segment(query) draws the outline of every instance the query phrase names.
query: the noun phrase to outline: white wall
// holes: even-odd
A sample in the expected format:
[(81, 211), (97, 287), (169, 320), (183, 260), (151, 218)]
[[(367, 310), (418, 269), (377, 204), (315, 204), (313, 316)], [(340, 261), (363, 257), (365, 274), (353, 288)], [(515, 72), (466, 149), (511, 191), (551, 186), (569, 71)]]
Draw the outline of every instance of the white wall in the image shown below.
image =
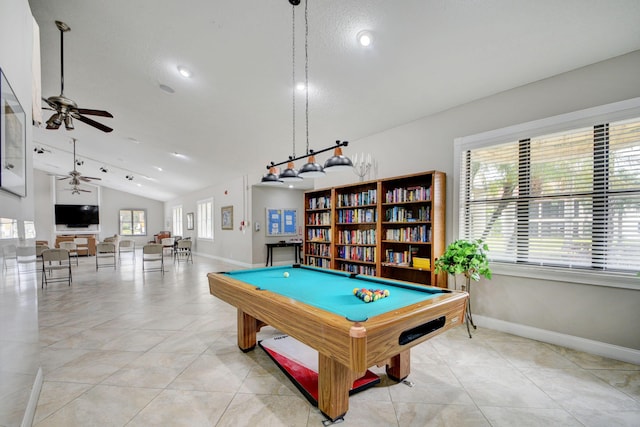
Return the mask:
[[(172, 208), (181, 204), (183, 213), (183, 237), (192, 237), (194, 242), (193, 251), (199, 255), (220, 259), (242, 266), (251, 266), (253, 262), (252, 255), (252, 233), (248, 229), (244, 232), (240, 231), (240, 220), (251, 221), (251, 186), (247, 183), (254, 183), (256, 178), (239, 177), (223, 183), (216, 183), (207, 188), (198, 190), (165, 203), (164, 213), (165, 217), (165, 230), (172, 230)], [(186, 230), (186, 214), (193, 211), (197, 225), (197, 201), (213, 198), (214, 234), (214, 240), (196, 239), (196, 229), (190, 231)], [(221, 230), (220, 209), (225, 206), (233, 206), (233, 230)]]
[[(252, 256), (254, 265), (265, 265), (267, 253), (265, 243), (276, 243), (282, 240), (290, 240), (293, 238), (302, 238), (301, 232), (295, 236), (267, 236), (266, 211), (267, 208), (277, 208), (296, 209), (297, 213), (297, 222), (299, 230), (304, 224), (304, 192), (299, 190), (284, 188), (279, 188), (260, 186), (257, 185), (253, 187), (253, 205), (252, 216), (253, 224), (251, 232), (253, 236), (253, 252)], [(279, 265), (291, 263), (296, 259), (292, 248), (273, 249), (273, 265)], [(257, 221), (261, 226), (259, 231), (255, 231), (255, 224)]]
[[(119, 233), (119, 209), (147, 209), (147, 236), (132, 237), (138, 247), (153, 239), (153, 234), (166, 229), (164, 222), (164, 203), (158, 201), (127, 193), (103, 187), (98, 190), (96, 186), (91, 193), (83, 193), (79, 195), (73, 195), (67, 194), (64, 203), (73, 204), (98, 204), (100, 208), (100, 224), (99, 241)], [(53, 189), (53, 185), (57, 186), (60, 181), (52, 180), (48, 174), (38, 170), (34, 170), (35, 193), (37, 198), (36, 205), (36, 226), (37, 240), (48, 240), (51, 246), (55, 243), (54, 206), (56, 199)], [(71, 229), (68, 233), (74, 233)], [(58, 197), (58, 202), (62, 201)]]
[[(360, 152), (371, 153), (379, 163), (378, 170), (371, 178), (381, 178), (434, 169), (447, 172), (447, 242), (454, 240), (453, 225), (457, 218), (451, 207), (454, 194), (453, 163), (453, 143), (455, 138), (623, 100), (640, 96), (640, 50), (632, 53), (498, 94), (373, 135), (350, 143), (345, 154)], [(640, 290), (605, 288), (581, 284), (494, 275), (493, 281), (480, 281), (473, 289), (472, 304), (479, 320), (484, 318), (493, 325), (505, 325), (515, 332), (536, 329), (543, 336), (562, 342), (566, 335), (636, 350), (640, 350), (640, 334), (637, 329), (640, 322)], [(323, 187), (353, 182), (350, 176), (331, 175), (316, 183)], [(632, 355), (640, 362), (640, 351)]]
[[(28, 426), (33, 416), (35, 399), (31, 399), (32, 388), (38, 389), (41, 384), (39, 353), (39, 343), (37, 297), (38, 284), (36, 275), (32, 273), (18, 279), (15, 269), (1, 273), (0, 314), (0, 386), (0, 425), (20, 425), (24, 420)], [(34, 197), (32, 177), (32, 128), (28, 125), (31, 121), (32, 48), (33, 44), (33, 20), (27, 0), (1, 0), (0, 5), (0, 66), (26, 113), (27, 126), (26, 130), (27, 154), (26, 174), (27, 182), (27, 197), (23, 198), (0, 191), (0, 217), (17, 219), (19, 224), (19, 236), (24, 237), (24, 220), (34, 220)], [(0, 240), (0, 246), (8, 244), (34, 244), (20, 239), (20, 242)]]

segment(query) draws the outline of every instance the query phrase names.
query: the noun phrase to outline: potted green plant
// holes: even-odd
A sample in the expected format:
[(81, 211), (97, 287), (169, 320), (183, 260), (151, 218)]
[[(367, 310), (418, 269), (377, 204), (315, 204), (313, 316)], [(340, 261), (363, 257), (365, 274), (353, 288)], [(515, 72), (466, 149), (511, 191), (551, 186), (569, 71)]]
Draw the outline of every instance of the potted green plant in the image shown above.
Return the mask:
[[(488, 258), (486, 252), (489, 250), (487, 244), (479, 239), (474, 241), (464, 240), (458, 240), (451, 243), (440, 257), (435, 260), (435, 273), (445, 272), (454, 276), (454, 280), (459, 273), (465, 275), (465, 283), (462, 287), (463, 291), (471, 292), (471, 280), (478, 281), (481, 276), (491, 280), (492, 274), (489, 265)], [(467, 300), (467, 308), (465, 312), (465, 319), (468, 333), (470, 339), (472, 337), (469, 326), (470, 323), (476, 330), (471, 313), (470, 296)]]
[(471, 241), (462, 239), (453, 242), (448, 246), (443, 254), (435, 260), (435, 273), (445, 272), (454, 276), (461, 274), (465, 275), (466, 288), (470, 284), (470, 280), (478, 281), (482, 276), (490, 280), (492, 275), (489, 265), (488, 258), (486, 252), (489, 250), (487, 244), (480, 240)]

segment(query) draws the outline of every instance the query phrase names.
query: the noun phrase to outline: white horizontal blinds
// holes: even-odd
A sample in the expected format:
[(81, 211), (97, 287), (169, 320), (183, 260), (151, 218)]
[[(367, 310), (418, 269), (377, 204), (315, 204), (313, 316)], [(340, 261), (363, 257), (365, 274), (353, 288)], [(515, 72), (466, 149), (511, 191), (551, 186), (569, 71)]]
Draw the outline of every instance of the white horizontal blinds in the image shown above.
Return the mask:
[(599, 270), (640, 270), (640, 120), (604, 124), (463, 151), (460, 223), (463, 238), (482, 238), (489, 246), (491, 259), (498, 261)]
[(528, 255), (526, 262), (544, 265), (556, 265), (572, 267), (591, 267), (592, 257), (592, 234), (595, 230), (593, 198), (594, 186), (594, 159), (601, 161), (602, 153), (594, 152), (594, 129), (590, 127), (531, 139), (531, 196), (528, 201), (529, 205), (529, 230)]
[(464, 152), (461, 182), (465, 183), (465, 189), (461, 193), (461, 221), (464, 237), (471, 239), (482, 239), (490, 246), (492, 259), (504, 261), (516, 261), (515, 236), (517, 223), (516, 218), (518, 155), (518, 142), (513, 142)]
[(640, 119), (610, 123), (609, 128), (609, 152), (608, 209), (607, 213), (609, 220), (605, 244), (608, 249), (606, 255), (606, 264), (608, 268), (613, 269), (640, 271)]

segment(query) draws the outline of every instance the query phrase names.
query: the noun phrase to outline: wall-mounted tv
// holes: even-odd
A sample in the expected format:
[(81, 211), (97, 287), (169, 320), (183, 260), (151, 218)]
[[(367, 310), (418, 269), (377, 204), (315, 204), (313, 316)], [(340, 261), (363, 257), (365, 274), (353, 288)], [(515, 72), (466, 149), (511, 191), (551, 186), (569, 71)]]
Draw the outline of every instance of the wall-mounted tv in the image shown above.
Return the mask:
[(58, 225), (66, 225), (69, 227), (88, 227), (94, 224), (99, 224), (99, 207), (95, 205), (65, 205), (55, 204), (55, 223)]

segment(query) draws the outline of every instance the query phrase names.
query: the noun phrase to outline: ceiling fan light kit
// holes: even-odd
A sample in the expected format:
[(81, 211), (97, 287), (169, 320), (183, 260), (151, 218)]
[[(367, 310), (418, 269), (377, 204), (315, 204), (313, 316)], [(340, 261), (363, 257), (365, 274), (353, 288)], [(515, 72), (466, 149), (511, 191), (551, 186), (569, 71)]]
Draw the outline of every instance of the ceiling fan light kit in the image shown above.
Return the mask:
[[(309, 149), (309, 91), (308, 64), (309, 60), (308, 49), (308, 0), (305, 0), (305, 85), (296, 84), (295, 73), (295, 6), (300, 5), (300, 0), (288, 0), (292, 7), (292, 104), (293, 108), (292, 133), (292, 154), (287, 160), (277, 163), (272, 161), (267, 167), (268, 173), (262, 177), (261, 184), (266, 185), (280, 185), (286, 182), (293, 182), (300, 181), (306, 178), (317, 178), (325, 176), (325, 172), (352, 170), (353, 166), (352, 161), (342, 153), (342, 147), (348, 146), (348, 141), (337, 141), (335, 146), (316, 151)], [(305, 115), (306, 137), (306, 155), (295, 157), (295, 109), (296, 89), (300, 90), (302, 86), (305, 92)], [(324, 167), (315, 161), (315, 155), (334, 149), (334, 155), (325, 162)], [(296, 171), (294, 162), (308, 157), (308, 162)], [(277, 166), (287, 164), (287, 168), (277, 176)]]
[(46, 122), (46, 129), (57, 130), (64, 123), (66, 130), (74, 130), (73, 118), (98, 129), (104, 132), (111, 132), (113, 129), (85, 116), (92, 115), (113, 118), (112, 114), (103, 110), (87, 109), (78, 107), (76, 102), (64, 96), (64, 33), (70, 31), (70, 27), (62, 21), (56, 21), (56, 25), (60, 32), (61, 82), (61, 88), (60, 95), (42, 99), (51, 109), (55, 111)]

